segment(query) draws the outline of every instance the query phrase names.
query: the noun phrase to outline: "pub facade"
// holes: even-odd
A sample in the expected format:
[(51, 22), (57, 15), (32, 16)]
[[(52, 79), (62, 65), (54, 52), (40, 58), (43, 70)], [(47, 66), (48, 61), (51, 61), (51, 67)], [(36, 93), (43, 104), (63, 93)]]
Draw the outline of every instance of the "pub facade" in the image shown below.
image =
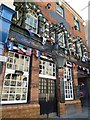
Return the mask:
[[(81, 107), (81, 103), (79, 97), (79, 87), (82, 82), (87, 85), (89, 78), (90, 73), (90, 69), (88, 59), (88, 48), (86, 42), (84, 28), (83, 23), (83, 19), (65, 2), (61, 3), (57, 1), (48, 3), (46, 2), (18, 2), (14, 1), (15, 11), (12, 10), (6, 6), (2, 4), (1, 15), (0, 19), (8, 24), (8, 31), (9, 32), (5, 31), (7, 36), (5, 37), (2, 36), (0, 47), (1, 60), (0, 63), (1, 67), (0, 76), (0, 90), (1, 94), (2, 116), (4, 118), (39, 118), (46, 114), (48, 118), (52, 114), (60, 117), (66, 114), (70, 114), (77, 111), (80, 112), (82, 108)], [(66, 59), (63, 68), (57, 66), (56, 62), (53, 58), (52, 53), (53, 49), (57, 50), (62, 49), (64, 53)], [(5, 10), (8, 11), (11, 16), (8, 21), (6, 16), (3, 11)], [(2, 28), (6, 28), (4, 24), (2, 24)], [(2, 31), (3, 35), (5, 33)]]

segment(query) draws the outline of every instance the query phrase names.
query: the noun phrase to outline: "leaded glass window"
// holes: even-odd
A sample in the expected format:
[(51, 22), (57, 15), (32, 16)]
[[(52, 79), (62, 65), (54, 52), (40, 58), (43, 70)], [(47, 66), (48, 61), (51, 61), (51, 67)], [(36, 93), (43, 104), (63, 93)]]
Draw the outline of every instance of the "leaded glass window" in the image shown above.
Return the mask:
[(72, 68), (66, 67), (64, 69), (64, 86), (65, 96), (65, 100), (73, 100), (74, 99), (73, 92), (73, 87), (72, 74)]
[(50, 77), (55, 77), (56, 79), (56, 65), (52, 62), (50, 61), (40, 60), (40, 65), (39, 69), (40, 67), (39, 71), (39, 75), (45, 77), (49, 78), (48, 77), (52, 78)]
[(28, 84), (29, 68), (29, 64), (30, 60), (29, 56), (24, 55), (13, 52), (9, 52), (8, 55), (8, 60), (6, 64), (6, 69), (4, 78), (2, 92), (1, 99), (1, 103), (4, 104), (19, 103), (26, 103), (27, 101), (28, 88)]
[(29, 11), (26, 15), (25, 26), (26, 24), (26, 29), (30, 30), (35, 33), (37, 33), (38, 25), (38, 18), (36, 14), (31, 10), (29, 10)]

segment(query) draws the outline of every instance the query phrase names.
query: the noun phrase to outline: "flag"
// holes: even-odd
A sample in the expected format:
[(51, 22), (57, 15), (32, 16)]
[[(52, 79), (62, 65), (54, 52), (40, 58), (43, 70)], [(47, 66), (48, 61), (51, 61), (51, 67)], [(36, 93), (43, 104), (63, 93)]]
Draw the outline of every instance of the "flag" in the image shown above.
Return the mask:
[(87, 69), (87, 74), (89, 74), (89, 69)]
[(83, 56), (82, 61), (85, 62), (85, 57), (84, 58)]
[(32, 36), (33, 38), (34, 34), (33, 31), (31, 30), (33, 29), (29, 29), (28, 31), (30, 36)]
[(74, 69), (76, 65), (73, 63), (73, 67)]
[(18, 50), (18, 47), (14, 46), (13, 47), (14, 50)]
[(19, 53), (21, 53), (22, 55), (23, 51), (19, 49), (18, 52)]
[(18, 48), (23, 52), (25, 53), (26, 51), (24, 48), (24, 46), (20, 44), (18, 44)]
[(7, 49), (12, 51), (13, 50), (14, 42), (8, 41), (6, 47), (9, 48)]
[(79, 66), (80, 69), (83, 67)]
[(35, 52), (36, 52), (35, 56), (36, 54), (36, 58), (37, 56), (39, 60), (40, 58), (40, 51), (36, 50)]
[(42, 44), (44, 45), (46, 42), (46, 38), (44, 36), (43, 39)]
[(23, 47), (23, 45), (19, 44), (18, 45), (18, 53), (21, 53), (22, 55), (23, 51), (21, 50)]
[(44, 52), (43, 51), (42, 56), (47, 56), (47, 54), (48, 53)]
[(18, 48), (21, 49), (23, 48), (23, 45), (19, 44), (18, 43)]
[(44, 52), (44, 56), (47, 56), (47, 54), (48, 53)]
[(85, 70), (84, 66), (83, 69), (84, 70)]
[(32, 49), (31, 48), (27, 48), (26, 53), (26, 55), (31, 56), (32, 52)]

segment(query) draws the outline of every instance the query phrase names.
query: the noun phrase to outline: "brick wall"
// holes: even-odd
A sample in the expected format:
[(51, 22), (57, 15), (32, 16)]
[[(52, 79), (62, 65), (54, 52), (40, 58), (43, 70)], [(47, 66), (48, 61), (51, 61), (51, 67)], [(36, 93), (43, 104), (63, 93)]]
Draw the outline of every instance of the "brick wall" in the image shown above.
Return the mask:
[(39, 86), (38, 87), (39, 83), (39, 61), (33, 54), (32, 58), (32, 62), (31, 75), (31, 76), (30, 80), (31, 78), (30, 86), (29, 90), (30, 88), (30, 101), (37, 101), (38, 103), (38, 96), (39, 92), (38, 94)]
[(78, 65), (75, 65), (75, 67), (73, 67), (73, 84), (74, 90), (74, 94), (75, 100), (77, 98), (76, 95), (76, 86), (78, 86)]
[(65, 101), (65, 103), (58, 103), (58, 116), (61, 116), (62, 117), (66, 115), (72, 114), (74, 111), (74, 113), (77, 112), (81, 112), (81, 104), (80, 100), (75, 100), (73, 101)]
[[(73, 26), (74, 26), (74, 19), (73, 19), (73, 16), (76, 16), (75, 14), (72, 13), (72, 12), (70, 12), (70, 10), (69, 10), (64, 6), (65, 7), (65, 15), (66, 17), (65, 18), (67, 22), (70, 24), (71, 28), (69, 31), (72, 32), (72, 33), (74, 36), (80, 36), (84, 40), (84, 43), (86, 41), (86, 37), (85, 37), (85, 29), (84, 29), (83, 22), (82, 22), (83, 20), (81, 21), (81, 20), (78, 21), (80, 22), (80, 31), (76, 30), (73, 29)], [(79, 18), (78, 19), (79, 19)]]
[[(74, 26), (74, 19), (73, 19), (73, 16), (77, 16), (70, 11), (70, 10), (67, 9), (66, 5), (64, 5), (64, 2), (63, 5), (65, 9), (65, 19), (70, 24), (71, 28), (69, 29), (69, 32), (71, 32), (74, 36), (80, 36), (83, 39), (84, 43), (86, 43), (86, 37), (85, 37), (85, 29), (84, 29), (83, 22), (82, 22), (83, 20), (82, 21), (81, 20), (79, 21), (80, 22), (80, 31), (76, 30), (73, 29), (73, 26)], [(39, 5), (39, 6), (43, 6), (43, 9), (44, 7), (47, 6), (48, 3), (50, 3), (51, 5), (50, 9), (48, 10), (48, 9), (44, 9), (43, 12), (46, 13), (46, 11), (49, 12), (49, 10), (53, 10), (54, 12), (56, 12), (56, 5), (55, 2), (57, 2), (55, 0), (51, 1), (51, 2), (49, 1), (49, 2), (45, 1), (45, 2), (39, 2), (39, 3), (36, 3), (37, 5)], [(52, 21), (52, 17), (48, 15), (48, 13), (47, 14), (45, 14), (45, 17), (48, 18), (49, 21)], [(54, 23), (57, 23), (57, 22), (54, 22)], [(81, 19), (81, 18), (80, 18)]]
[(8, 105), (2, 106), (2, 118), (40, 118), (40, 108), (39, 104), (18, 104), (16, 105)]
[[(11, 105), (13, 104), (9, 105), (3, 105), (0, 110), (2, 110), (2, 118), (40, 118), (40, 105), (38, 103), (38, 93), (39, 77), (39, 60), (34, 56), (36, 55), (32, 55), (32, 63), (31, 74), (31, 78), (28, 80), (30, 80), (29, 84), (30, 82), (30, 87), (28, 88), (30, 93), (29, 94), (30, 96), (28, 102), (31, 104), (19, 104)], [(6, 66), (4, 62), (3, 65), (3, 70), (1, 75), (0, 76), (0, 82), (1, 80), (0, 85), (0, 92), (1, 92), (3, 80), (4, 75), (5, 71), (5, 66)]]

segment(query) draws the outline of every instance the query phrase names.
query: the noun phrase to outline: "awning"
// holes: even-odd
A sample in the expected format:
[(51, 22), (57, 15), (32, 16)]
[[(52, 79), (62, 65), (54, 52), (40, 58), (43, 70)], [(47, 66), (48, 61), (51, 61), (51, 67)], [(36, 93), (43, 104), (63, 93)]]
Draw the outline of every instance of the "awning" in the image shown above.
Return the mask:
[(55, 12), (51, 10), (50, 11), (51, 16), (55, 19), (60, 23), (63, 23), (66, 28), (70, 29), (70, 25), (67, 21), (66, 23), (66, 20), (62, 18), (62, 17)]

